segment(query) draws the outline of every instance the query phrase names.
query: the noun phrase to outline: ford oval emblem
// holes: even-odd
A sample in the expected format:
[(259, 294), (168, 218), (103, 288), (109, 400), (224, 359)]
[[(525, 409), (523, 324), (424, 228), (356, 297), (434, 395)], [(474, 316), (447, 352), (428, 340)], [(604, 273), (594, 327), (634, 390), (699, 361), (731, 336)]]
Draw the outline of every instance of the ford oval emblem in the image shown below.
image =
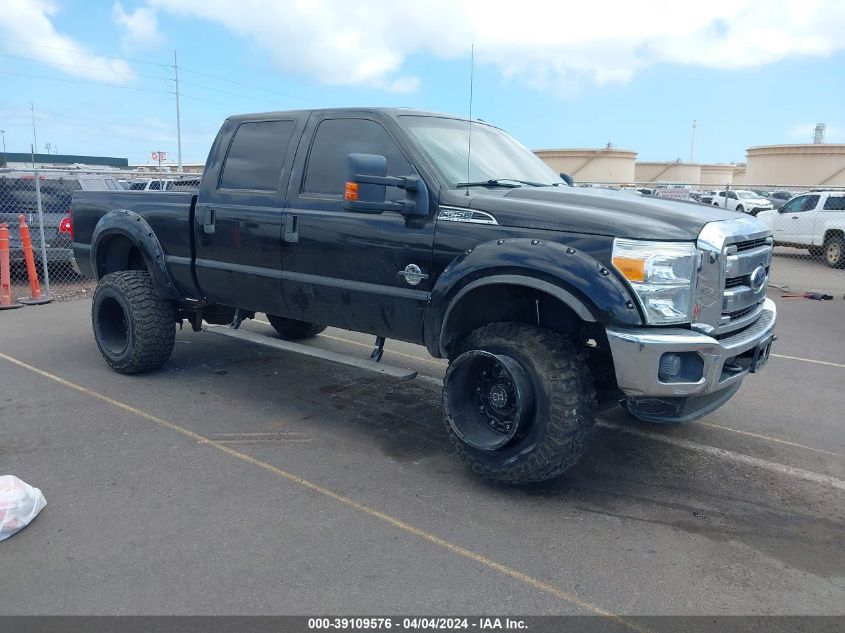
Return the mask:
[(750, 287), (754, 292), (759, 291), (763, 287), (767, 280), (767, 274), (765, 268), (762, 266), (758, 266), (751, 274), (749, 280)]

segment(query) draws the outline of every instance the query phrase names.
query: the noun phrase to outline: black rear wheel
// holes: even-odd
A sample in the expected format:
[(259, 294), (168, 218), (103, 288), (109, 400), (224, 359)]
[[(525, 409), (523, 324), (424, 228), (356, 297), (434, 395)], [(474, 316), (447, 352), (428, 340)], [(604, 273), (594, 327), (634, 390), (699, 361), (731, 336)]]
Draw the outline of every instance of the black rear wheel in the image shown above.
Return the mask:
[(95, 290), (92, 302), (92, 322), (96, 343), (108, 365), (121, 374), (137, 374), (153, 370), (164, 364), (171, 355), (175, 341), (175, 312), (172, 304), (160, 298), (147, 271), (130, 270), (111, 273), (101, 278)]
[(310, 338), (316, 336), (325, 330), (327, 326), (268, 314), (268, 320), (273, 327), (282, 338), (288, 340), (296, 340)]
[(824, 255), (826, 263), (832, 268), (845, 268), (845, 238), (836, 234), (826, 240), (824, 248)]
[(478, 329), (461, 342), (444, 380), (444, 403), (447, 432), (460, 457), (477, 474), (494, 481), (512, 484), (523, 484), (542, 481), (558, 476), (574, 465), (584, 452), (589, 434), (594, 425), (595, 393), (586, 358), (573, 341), (555, 332), (520, 323), (494, 323)]

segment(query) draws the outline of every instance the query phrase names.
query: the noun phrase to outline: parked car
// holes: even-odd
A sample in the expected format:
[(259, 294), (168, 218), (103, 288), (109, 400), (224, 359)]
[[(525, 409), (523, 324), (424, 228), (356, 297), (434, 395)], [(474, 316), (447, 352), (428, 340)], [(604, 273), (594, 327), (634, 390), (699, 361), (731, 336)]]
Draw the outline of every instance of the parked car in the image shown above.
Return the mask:
[(758, 214), (758, 218), (773, 229), (775, 244), (800, 248), (807, 248), (812, 255), (823, 257), (828, 266), (835, 268), (845, 268), (845, 191), (823, 191), (800, 195), (791, 199), (779, 209)]
[[(68, 219), (71, 213), (71, 200), (74, 191), (123, 191), (122, 185), (111, 176), (101, 175), (51, 172), (39, 175), (39, 179), (47, 260), (51, 263), (73, 263), (71, 223)], [(30, 227), (36, 259), (40, 260), (41, 247), (35, 181), (34, 173), (12, 172), (0, 177), (0, 223), (8, 224), (10, 231), (10, 262), (15, 263), (24, 263), (24, 256), (19, 229), (19, 215), (24, 214)]]
[(719, 191), (712, 199), (712, 205), (749, 214), (755, 216), (761, 211), (773, 209), (772, 203), (767, 199), (752, 191), (736, 189), (727, 191), (727, 199), (725, 191)]
[[(688, 422), (714, 411), (733, 396), (746, 376), (765, 366), (773, 339), (777, 308), (766, 296), (772, 232), (754, 218), (685, 201), (633, 196), (624, 191), (571, 187), (530, 151), (497, 127), (466, 119), (405, 109), (364, 108), (282, 112), (229, 117), (215, 139), (198, 192), (77, 192), (74, 197), (75, 254), (80, 269), (99, 280), (92, 301), (93, 336), (107, 364), (119, 373), (136, 374), (160, 367), (173, 352), (176, 322), (233, 324), (209, 329), (233, 339), (315, 355), (400, 378), (413, 378), (413, 371), (378, 363), (386, 337), (425, 345), (433, 356), (450, 360), (443, 391), (447, 433), (458, 454), (477, 474), (496, 481), (525, 484), (557, 476), (578, 462), (595, 421), (597, 402), (621, 402), (637, 418), (661, 424)], [(241, 321), (263, 311), (282, 339), (306, 339), (332, 326), (375, 335), (371, 359), (351, 357), (238, 329)], [(468, 152), (467, 131), (472, 124), (472, 154)]]
[(797, 195), (796, 193), (788, 191), (773, 191), (768, 198), (772, 205), (776, 209), (781, 208), (784, 204)]

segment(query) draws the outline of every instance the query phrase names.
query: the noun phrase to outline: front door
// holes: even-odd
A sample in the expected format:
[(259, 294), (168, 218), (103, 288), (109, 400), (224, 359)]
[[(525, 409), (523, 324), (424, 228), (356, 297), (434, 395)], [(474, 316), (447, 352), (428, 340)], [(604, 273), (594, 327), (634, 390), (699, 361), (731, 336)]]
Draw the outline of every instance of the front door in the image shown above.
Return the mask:
[[(283, 243), (283, 291), (288, 314), (291, 318), (422, 343), (423, 315), (431, 288), (430, 272), (434, 230), (433, 217), (408, 219), (395, 211), (371, 214), (343, 210), (342, 201), (346, 176), (346, 160), (349, 153), (379, 154), (386, 157), (389, 176), (406, 176), (417, 173), (398, 144), (382, 124), (366, 115), (340, 118), (329, 114), (311, 119), (305, 138), (311, 138), (310, 147), (300, 147), (289, 188)], [(405, 192), (394, 188), (387, 188), (388, 201), (401, 199)]]
[(783, 243), (796, 243), (800, 241), (801, 225), (804, 216), (807, 209), (812, 209), (818, 201), (819, 195), (804, 195), (793, 198), (779, 209), (774, 219), (774, 238), (776, 242)]
[(283, 120), (241, 121), (227, 136), (225, 128), (217, 142), (223, 146), (211, 150), (226, 155), (222, 165), (214, 166), (203, 179), (195, 213), (196, 257), (195, 261), (197, 280), (203, 294), (209, 302), (276, 314), (283, 313), (281, 282), (281, 250), (280, 246), (284, 192), (290, 170), (286, 159), (305, 122), (292, 118)]

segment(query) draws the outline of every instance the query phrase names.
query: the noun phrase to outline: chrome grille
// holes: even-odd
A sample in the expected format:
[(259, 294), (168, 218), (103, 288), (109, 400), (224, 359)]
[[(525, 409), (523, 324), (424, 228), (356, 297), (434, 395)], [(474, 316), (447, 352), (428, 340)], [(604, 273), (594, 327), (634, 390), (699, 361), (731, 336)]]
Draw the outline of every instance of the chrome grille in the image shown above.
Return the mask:
[[(770, 230), (753, 217), (710, 223), (704, 227), (698, 241), (701, 258), (696, 284), (693, 328), (717, 336), (727, 335), (751, 324), (759, 317), (766, 294), (773, 242)], [(765, 272), (765, 281), (755, 289), (755, 274), (761, 266)]]

